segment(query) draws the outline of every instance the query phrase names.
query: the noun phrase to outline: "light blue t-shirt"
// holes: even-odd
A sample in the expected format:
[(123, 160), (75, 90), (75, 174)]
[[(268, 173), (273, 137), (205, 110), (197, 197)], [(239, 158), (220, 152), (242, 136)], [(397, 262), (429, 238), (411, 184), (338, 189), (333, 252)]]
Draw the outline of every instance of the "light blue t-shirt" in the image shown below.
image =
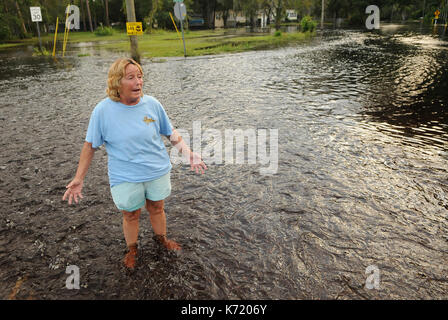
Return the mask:
[(99, 148), (104, 142), (108, 156), (108, 174), (111, 187), (124, 182), (142, 182), (154, 180), (168, 173), (172, 168), (168, 154), (163, 141), (161, 135), (170, 136), (173, 128), (165, 111), (159, 101), (152, 97), (144, 95), (138, 104), (130, 106), (114, 101), (109, 98), (102, 100), (94, 109), (91, 115), (86, 137), (86, 141), (92, 144), (92, 148)]

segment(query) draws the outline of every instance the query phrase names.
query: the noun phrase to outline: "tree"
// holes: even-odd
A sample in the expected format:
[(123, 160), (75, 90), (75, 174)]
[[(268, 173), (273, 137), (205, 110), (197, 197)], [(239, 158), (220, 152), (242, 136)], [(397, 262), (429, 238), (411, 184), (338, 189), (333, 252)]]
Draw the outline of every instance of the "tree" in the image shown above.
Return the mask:
[(108, 0), (105, 0), (105, 12), (106, 24), (109, 28), (110, 27), (109, 14), (109, 7)]
[(93, 32), (92, 19), (90, 10), (89, 1), (90, 0), (85, 0), (86, 4), (88, 19), (89, 21), (90, 31)]
[(83, 30), (86, 31), (87, 31), (87, 27), (85, 17), (85, 11), (86, 11), (84, 7), (84, 2), (81, 0), (80, 1), (80, 9), (82, 18), (83, 26)]
[(22, 14), (17, 0), (13, 1), (15, 2), (16, 9), (18, 14), (19, 20), (21, 23), (23, 30), (24, 35), (28, 34), (27, 33), (27, 30), (25, 26), (24, 20)]
[(280, 29), (281, 22), (284, 20), (286, 12), (286, 8), (285, 7), (286, 1), (284, 0), (270, 0), (271, 8), (274, 15), (275, 21), (275, 29), (278, 30)]
[(325, 0), (322, 0), (321, 9), (321, 29), (323, 29), (324, 20), (325, 14)]
[(210, 29), (214, 29), (215, 27), (215, 17), (217, 5), (217, 0), (196, 0), (192, 2), (193, 6), (193, 10), (196, 12), (200, 12), (205, 21), (206, 26)]
[(152, 0), (151, 7), (147, 16), (145, 19), (146, 24), (147, 23), (149, 30), (149, 32), (152, 32), (153, 25), (155, 21), (155, 16), (159, 9), (160, 7), (161, 9), (163, 5), (163, 1), (161, 0)]
[(217, 4), (216, 11), (218, 11), (222, 13), (222, 16), (225, 29), (227, 26), (227, 22), (229, 15), (231, 9), (232, 11), (233, 7), (233, 0), (217, 0)]
[(256, 20), (257, 14), (259, 7), (259, 0), (235, 0), (234, 3), (234, 7), (237, 11), (239, 10), (243, 12), (249, 19), (251, 28), (253, 29), (256, 25)]

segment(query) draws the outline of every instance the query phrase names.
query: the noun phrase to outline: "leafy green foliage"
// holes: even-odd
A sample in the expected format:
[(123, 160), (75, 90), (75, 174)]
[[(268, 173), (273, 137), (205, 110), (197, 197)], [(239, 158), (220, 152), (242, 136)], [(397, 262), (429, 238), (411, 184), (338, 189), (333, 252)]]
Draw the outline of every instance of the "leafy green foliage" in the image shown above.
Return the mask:
[(32, 56), (49, 56), (50, 54), (50, 53), (46, 48), (42, 48), (42, 52), (39, 48), (34, 47), (36, 48), (33, 48), (33, 52)]
[(101, 25), (101, 26), (96, 29), (94, 33), (95, 33), (96, 36), (106, 36), (113, 35), (114, 31), (113, 28), (109, 27), (105, 27)]
[(310, 32), (314, 31), (317, 25), (317, 22), (313, 20), (311, 16), (304, 16), (301, 21), (301, 24), (302, 32), (305, 32), (310, 31)]
[(9, 21), (8, 21), (11, 17), (8, 16), (4, 14), (0, 14), (0, 41), (4, 40), (8, 40), (11, 39), (12, 35), (9, 25), (10, 25)]

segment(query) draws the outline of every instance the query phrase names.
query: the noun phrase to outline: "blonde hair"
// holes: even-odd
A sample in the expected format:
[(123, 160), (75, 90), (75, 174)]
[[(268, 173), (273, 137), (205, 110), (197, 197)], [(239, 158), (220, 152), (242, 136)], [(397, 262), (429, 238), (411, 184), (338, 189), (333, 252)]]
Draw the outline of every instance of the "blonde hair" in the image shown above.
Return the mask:
[[(107, 86), (106, 92), (110, 99), (117, 102), (120, 101), (120, 95), (118, 91), (121, 85), (121, 80), (125, 75), (125, 71), (126, 67), (130, 64), (137, 66), (143, 77), (143, 71), (141, 66), (135, 60), (128, 58), (119, 58), (112, 64), (110, 68), (108, 73)], [(143, 91), (140, 95), (143, 96)]]

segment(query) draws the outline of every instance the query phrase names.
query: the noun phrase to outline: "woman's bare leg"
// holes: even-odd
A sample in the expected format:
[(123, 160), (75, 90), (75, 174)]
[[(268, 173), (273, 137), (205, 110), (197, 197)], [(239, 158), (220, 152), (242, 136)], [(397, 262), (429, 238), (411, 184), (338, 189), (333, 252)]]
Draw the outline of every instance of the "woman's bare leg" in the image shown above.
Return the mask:
[(139, 226), (139, 217), (141, 212), (141, 208), (137, 210), (132, 212), (122, 211), (123, 215), (123, 230), (126, 243), (129, 246), (137, 243), (138, 238)]
[(166, 234), (167, 236), (166, 225), (166, 216), (164, 210), (164, 200), (157, 201), (153, 201), (146, 199), (146, 209), (148, 210), (150, 217), (150, 221), (154, 232), (159, 241), (169, 250), (177, 250), (181, 249), (180, 245), (174, 241), (167, 239)]
[(128, 269), (134, 269), (136, 263), (137, 253), (137, 246), (139, 227), (139, 217), (141, 212), (141, 208), (137, 210), (132, 212), (122, 211), (123, 215), (123, 229), (125, 240), (129, 250), (124, 259), (123, 262)]

